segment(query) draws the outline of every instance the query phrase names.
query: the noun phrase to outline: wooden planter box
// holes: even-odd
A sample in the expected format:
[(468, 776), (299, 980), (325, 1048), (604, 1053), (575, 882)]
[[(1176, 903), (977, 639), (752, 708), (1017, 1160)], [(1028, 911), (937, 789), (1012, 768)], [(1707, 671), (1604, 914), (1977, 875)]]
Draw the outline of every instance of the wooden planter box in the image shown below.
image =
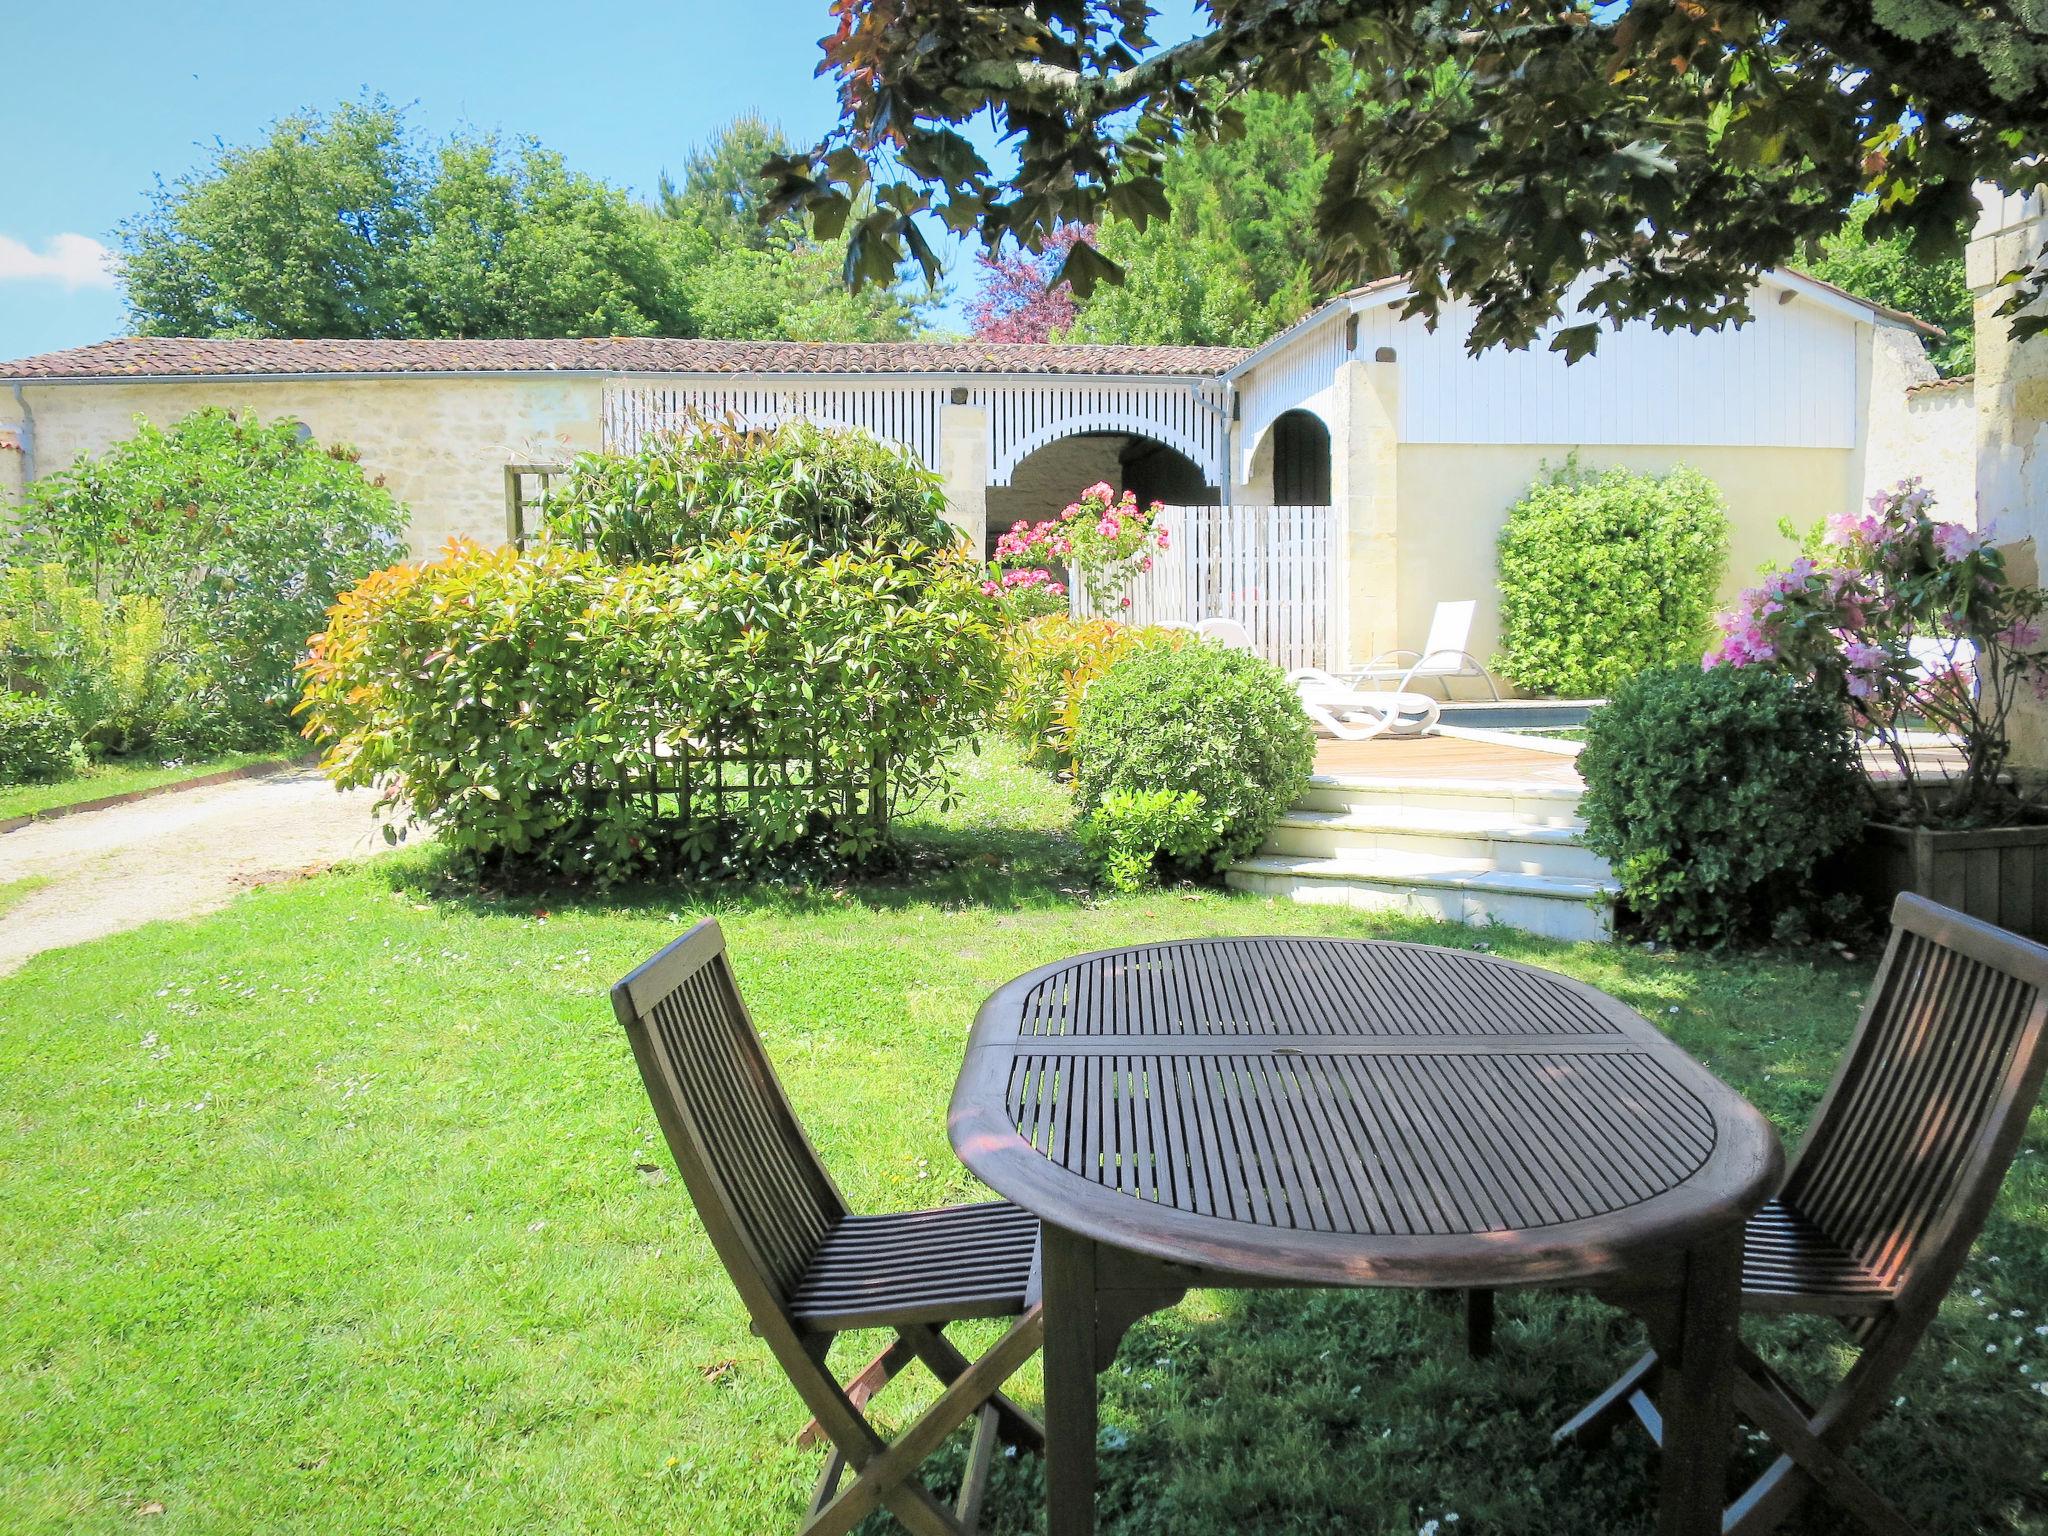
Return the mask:
[(2048, 939), (2048, 823), (1981, 830), (1943, 830), (1869, 823), (1854, 862), (1853, 877), (1860, 891), (1886, 908), (1897, 893), (1908, 890), (2030, 938)]

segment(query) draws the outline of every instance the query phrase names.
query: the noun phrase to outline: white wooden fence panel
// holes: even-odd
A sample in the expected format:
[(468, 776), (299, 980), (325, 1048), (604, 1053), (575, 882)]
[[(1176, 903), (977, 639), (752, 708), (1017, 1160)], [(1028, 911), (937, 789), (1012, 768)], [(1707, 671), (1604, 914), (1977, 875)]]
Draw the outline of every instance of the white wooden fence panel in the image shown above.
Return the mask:
[(1128, 590), (1128, 605), (1101, 609), (1077, 586), (1070, 605), (1076, 617), (1103, 616), (1133, 623), (1195, 623), (1214, 616), (1235, 619), (1247, 629), (1259, 654), (1285, 668), (1329, 667), (1334, 643), (1335, 515), (1331, 506), (1168, 507), (1160, 516), (1169, 533), (1169, 547)]

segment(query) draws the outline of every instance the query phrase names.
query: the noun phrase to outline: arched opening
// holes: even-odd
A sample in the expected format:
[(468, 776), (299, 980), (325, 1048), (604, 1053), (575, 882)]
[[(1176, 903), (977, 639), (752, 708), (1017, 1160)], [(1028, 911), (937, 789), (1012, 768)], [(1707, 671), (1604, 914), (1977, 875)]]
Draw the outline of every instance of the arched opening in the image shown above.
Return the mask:
[(989, 554), (993, 553), (994, 540), (1020, 520), (1034, 524), (1055, 517), (1086, 487), (1103, 481), (1119, 495), (1128, 489), (1145, 505), (1157, 500), (1170, 505), (1217, 505), (1220, 501), (1220, 489), (1207, 483), (1200, 467), (1179, 450), (1136, 434), (1110, 432), (1084, 432), (1057, 439), (1038, 448), (1017, 463), (1007, 486), (988, 486), (986, 493)]
[(1324, 423), (1310, 411), (1296, 409), (1285, 412), (1274, 420), (1271, 430), (1274, 503), (1284, 506), (1326, 506), (1332, 503), (1332, 466), (1330, 433)]

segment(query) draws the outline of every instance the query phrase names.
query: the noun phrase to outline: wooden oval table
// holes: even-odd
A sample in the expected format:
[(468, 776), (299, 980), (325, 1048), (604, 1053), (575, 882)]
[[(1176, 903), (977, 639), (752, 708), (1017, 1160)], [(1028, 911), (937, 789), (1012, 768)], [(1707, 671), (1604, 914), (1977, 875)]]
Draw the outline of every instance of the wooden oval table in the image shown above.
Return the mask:
[(949, 1114), (949, 1136), (967, 1168), (1042, 1221), (1049, 1536), (1092, 1532), (1099, 1373), (1131, 1323), (1198, 1287), (1584, 1287), (1645, 1317), (1663, 1361), (1660, 1536), (1704, 1536), (1721, 1528), (1744, 1219), (1777, 1187), (1784, 1157), (1775, 1133), (1757, 1112), (1633, 1011), (1599, 991), (1547, 971), (1463, 951), (1400, 943), (1286, 938), (1198, 939), (1088, 954), (1034, 970), (997, 990), (979, 1011)]

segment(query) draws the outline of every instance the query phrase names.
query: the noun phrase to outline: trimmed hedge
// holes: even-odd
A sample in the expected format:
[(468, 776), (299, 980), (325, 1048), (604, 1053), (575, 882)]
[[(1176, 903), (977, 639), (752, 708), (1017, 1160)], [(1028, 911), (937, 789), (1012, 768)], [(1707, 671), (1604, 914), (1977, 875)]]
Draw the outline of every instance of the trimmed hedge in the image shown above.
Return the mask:
[(1163, 837), (1159, 849), (1173, 871), (1217, 872), (1257, 849), (1276, 820), (1304, 791), (1314, 761), (1316, 740), (1295, 691), (1279, 668), (1255, 656), (1204, 642), (1174, 646), (1140, 645), (1113, 663), (1082, 698), (1074, 740), (1076, 798), (1084, 819), (1097, 815), (1118, 792), (1141, 794), (1164, 790), (1197, 794), (1208, 828), (1200, 839), (1189, 838), (1177, 827), (1170, 845)]
[(929, 551), (854, 551), (820, 557), (802, 546), (734, 536), (678, 560), (615, 568), (596, 555), (543, 539), (523, 553), (459, 543), (433, 565), (397, 567), (373, 577), (340, 601), (307, 669), (307, 734), (331, 738), (326, 770), (341, 785), (381, 783), (412, 817), (432, 822), (443, 844), (492, 871), (616, 880), (673, 872), (736, 874), (805, 855), (840, 864), (867, 864), (886, 850), (893, 816), (950, 785), (946, 754), (986, 720), (998, 671), (993, 611), (972, 566)]
[(1531, 692), (1569, 697), (1605, 697), (1640, 671), (1698, 661), (1711, 635), (1716, 599), (1728, 555), (1728, 522), (1720, 489), (1702, 474), (1682, 466), (1661, 477), (1614, 468), (1598, 473), (1580, 468), (1575, 457), (1537, 481), (1512, 509), (1498, 541), (1502, 636), (1494, 667), (1501, 677)]
[(1609, 861), (1622, 885), (1624, 900), (1643, 936), (1680, 945), (1709, 946), (1805, 939), (1850, 915), (1824, 895), (1818, 875), (1824, 862), (1857, 835), (1864, 816), (1853, 743), (1843, 711), (1810, 689), (1759, 669), (1694, 667), (1647, 672), (1625, 683), (1607, 706), (1593, 713), (1578, 767), (1587, 787), (1581, 803), (1587, 845)]

